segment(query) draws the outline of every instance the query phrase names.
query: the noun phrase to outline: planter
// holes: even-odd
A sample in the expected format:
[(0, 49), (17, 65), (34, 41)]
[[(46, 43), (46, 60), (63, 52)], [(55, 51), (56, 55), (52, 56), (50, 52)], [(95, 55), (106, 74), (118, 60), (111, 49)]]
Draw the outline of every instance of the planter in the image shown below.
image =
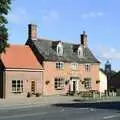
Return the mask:
[(41, 95), (41, 93), (36, 93), (36, 95), (35, 93), (36, 97), (40, 97)]
[(32, 93), (28, 92), (27, 95), (28, 99), (30, 97), (32, 97)]

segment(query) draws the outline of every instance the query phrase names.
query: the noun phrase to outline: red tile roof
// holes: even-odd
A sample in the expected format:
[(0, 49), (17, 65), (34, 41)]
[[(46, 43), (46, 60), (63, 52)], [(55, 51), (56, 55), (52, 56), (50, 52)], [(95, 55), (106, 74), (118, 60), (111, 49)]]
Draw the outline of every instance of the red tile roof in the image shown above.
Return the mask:
[(2, 53), (1, 58), (1, 59), (3, 63), (6, 68), (17, 68), (32, 69), (43, 69), (41, 65), (38, 61), (34, 54), (33, 53), (29, 46), (23, 45), (10, 45), (10, 47), (6, 48), (6, 53)]

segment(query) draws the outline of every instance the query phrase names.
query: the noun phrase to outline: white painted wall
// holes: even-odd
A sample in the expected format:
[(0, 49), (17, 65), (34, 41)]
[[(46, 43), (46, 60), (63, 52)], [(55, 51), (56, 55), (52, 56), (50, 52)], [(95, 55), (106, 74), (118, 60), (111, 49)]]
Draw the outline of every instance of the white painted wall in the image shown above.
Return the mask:
[(107, 90), (107, 77), (100, 69), (99, 73), (100, 81), (99, 85), (100, 83), (99, 91), (101, 92), (105, 92), (103, 91)]

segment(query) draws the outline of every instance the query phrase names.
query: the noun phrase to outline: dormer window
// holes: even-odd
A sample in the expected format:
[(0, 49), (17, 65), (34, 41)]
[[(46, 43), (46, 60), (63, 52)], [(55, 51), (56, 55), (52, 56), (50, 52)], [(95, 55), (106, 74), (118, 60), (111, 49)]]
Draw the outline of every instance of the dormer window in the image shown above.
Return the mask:
[(79, 58), (83, 57), (83, 47), (81, 46), (79, 46), (78, 51), (78, 56)]
[(62, 56), (63, 54), (63, 46), (61, 42), (59, 42), (57, 46), (57, 54), (58, 56)]

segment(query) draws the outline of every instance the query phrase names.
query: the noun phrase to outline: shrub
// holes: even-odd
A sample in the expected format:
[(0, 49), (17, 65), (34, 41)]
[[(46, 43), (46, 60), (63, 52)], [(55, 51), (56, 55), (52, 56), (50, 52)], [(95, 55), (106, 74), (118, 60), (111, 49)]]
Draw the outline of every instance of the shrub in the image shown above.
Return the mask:
[(28, 92), (27, 95), (27, 97), (32, 97), (32, 93)]
[(41, 93), (37, 93), (35, 94), (36, 96), (37, 97), (41, 96)]

